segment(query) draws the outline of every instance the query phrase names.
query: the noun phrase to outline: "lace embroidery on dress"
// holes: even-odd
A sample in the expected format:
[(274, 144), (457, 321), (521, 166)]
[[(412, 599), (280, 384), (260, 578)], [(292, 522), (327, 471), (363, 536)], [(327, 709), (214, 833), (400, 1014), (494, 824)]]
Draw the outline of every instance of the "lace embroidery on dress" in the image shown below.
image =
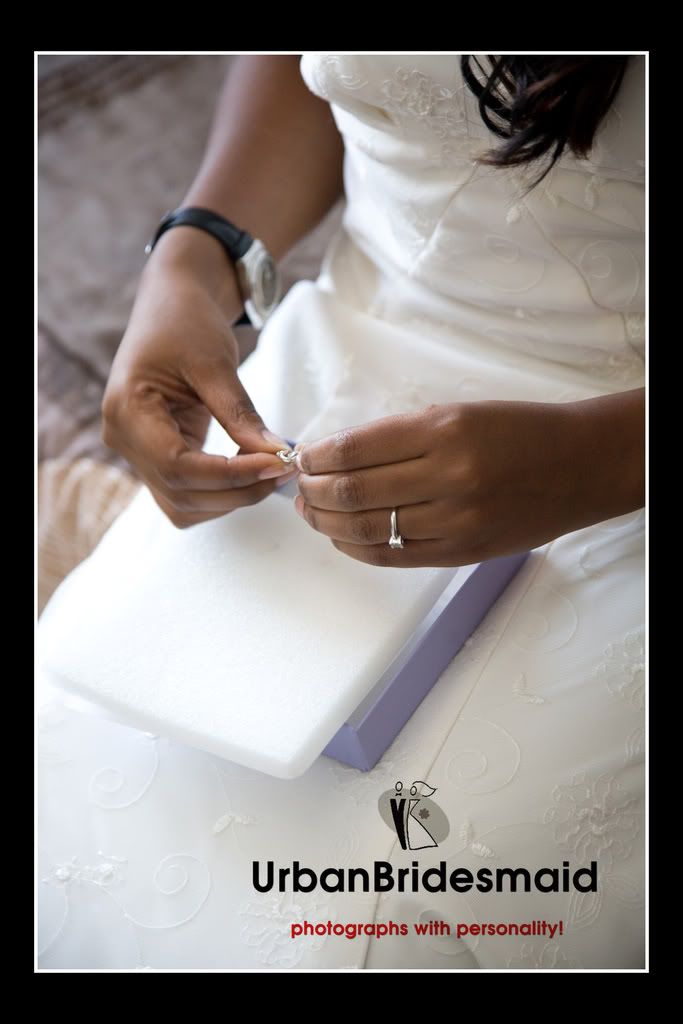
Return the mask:
[(53, 867), (48, 876), (42, 879), (43, 884), (51, 884), (63, 887), (70, 883), (90, 883), (100, 887), (108, 886), (122, 882), (125, 878), (126, 859), (110, 855), (105, 855), (102, 851), (98, 851), (98, 857), (103, 858), (102, 862), (94, 865), (81, 865), (75, 856), (68, 861), (58, 863)]
[(337, 912), (332, 902), (314, 894), (285, 892), (277, 894), (259, 894), (242, 905), (239, 912), (243, 919), (241, 933), (244, 944), (255, 948), (257, 959), (266, 966), (292, 968), (297, 966), (305, 954), (319, 952), (327, 940), (327, 936), (302, 937), (292, 938), (292, 924), (303, 925), (304, 921), (314, 923), (337, 922)]
[(256, 823), (255, 819), (237, 814), (228, 813), (222, 815), (217, 819), (212, 828), (212, 834), (218, 835), (230, 826), (239, 825), (252, 825)]
[(546, 812), (544, 822), (555, 825), (555, 839), (564, 851), (578, 863), (586, 864), (597, 859), (602, 875), (608, 874), (616, 861), (629, 857), (633, 843), (640, 830), (639, 816), (636, 812), (637, 801), (622, 789), (615, 777), (606, 774), (591, 780), (584, 774), (579, 774), (568, 785), (557, 785), (553, 791), (554, 804)]
[(529, 691), (529, 688), (526, 673), (520, 673), (513, 685), (512, 689), (514, 697), (523, 703), (539, 705), (546, 703), (544, 698)]
[(645, 336), (645, 313), (626, 313), (624, 316), (625, 329), (627, 341), (641, 358), (644, 350)]
[(631, 857), (634, 843), (641, 830), (638, 798), (624, 790), (613, 775), (605, 774), (591, 780), (584, 772), (573, 778), (570, 784), (556, 786), (553, 792), (554, 805), (547, 810), (544, 819), (545, 823), (554, 825), (555, 839), (566, 856), (584, 865), (597, 861), (600, 881), (597, 891), (582, 893), (577, 890), (571, 892), (566, 920), (574, 929), (592, 926), (603, 909), (606, 891), (628, 907), (638, 907), (642, 901), (641, 887), (627, 874), (614, 872), (615, 866)]
[(459, 837), (465, 848), (470, 850), (476, 856), (483, 858), (492, 858), (496, 856), (496, 852), (480, 840), (475, 839), (474, 829), (469, 818), (465, 818), (462, 823), (459, 830)]
[(472, 161), (477, 151), (482, 151), (482, 139), (470, 138), (464, 96), (464, 85), (456, 89), (451, 89), (435, 81), (418, 70), (399, 66), (390, 78), (385, 79), (380, 86), (386, 110), (395, 117), (400, 126), (407, 127), (417, 118), (429, 131), (438, 144), (442, 166), (454, 162)]
[(609, 644), (604, 653), (604, 659), (596, 670), (596, 676), (604, 680), (610, 694), (624, 700), (636, 711), (642, 711), (645, 703), (645, 664), (644, 637), (642, 631), (633, 631), (626, 634), (621, 642)]
[(368, 85), (367, 79), (344, 70), (345, 65), (344, 60), (348, 63), (348, 59), (335, 55), (328, 55), (308, 65), (308, 70), (311, 77), (311, 85), (314, 86), (314, 91), (322, 98), (330, 100), (334, 92), (334, 84), (339, 84), (344, 88), (350, 90), (358, 90)]
[(521, 947), (519, 954), (507, 959), (507, 967), (513, 969), (538, 969), (547, 970), (570, 969), (578, 969), (581, 965), (575, 960), (566, 956), (557, 943), (546, 943), (537, 954), (532, 944), (524, 943)]

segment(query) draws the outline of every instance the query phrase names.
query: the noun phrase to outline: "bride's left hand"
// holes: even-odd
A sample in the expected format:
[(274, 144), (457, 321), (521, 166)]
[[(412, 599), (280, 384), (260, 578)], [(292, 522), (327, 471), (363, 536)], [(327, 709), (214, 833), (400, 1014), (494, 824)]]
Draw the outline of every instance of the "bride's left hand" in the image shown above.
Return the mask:
[[(378, 566), (416, 567), (465, 565), (538, 546), (565, 533), (639, 507), (638, 416), (632, 398), (641, 392), (626, 392), (621, 395), (563, 404), (501, 401), (432, 405), (416, 413), (394, 415), (344, 430), (301, 447), (296, 511), (316, 530), (331, 538), (335, 547), (351, 557)], [(395, 508), (403, 549), (389, 547), (390, 513)]]

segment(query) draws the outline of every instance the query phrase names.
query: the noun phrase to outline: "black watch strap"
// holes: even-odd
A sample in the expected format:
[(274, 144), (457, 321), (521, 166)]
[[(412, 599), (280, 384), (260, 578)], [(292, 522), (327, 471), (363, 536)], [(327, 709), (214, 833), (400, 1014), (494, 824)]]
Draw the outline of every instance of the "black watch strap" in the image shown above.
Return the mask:
[[(246, 231), (241, 230), (229, 221), (212, 211), (201, 207), (184, 207), (169, 212), (162, 219), (152, 240), (147, 245), (145, 250), (147, 254), (151, 253), (161, 236), (172, 227), (184, 225), (197, 227), (213, 235), (223, 246), (231, 260), (235, 262), (247, 253), (253, 242), (252, 236)], [(246, 312), (235, 323), (235, 325), (252, 324)]]

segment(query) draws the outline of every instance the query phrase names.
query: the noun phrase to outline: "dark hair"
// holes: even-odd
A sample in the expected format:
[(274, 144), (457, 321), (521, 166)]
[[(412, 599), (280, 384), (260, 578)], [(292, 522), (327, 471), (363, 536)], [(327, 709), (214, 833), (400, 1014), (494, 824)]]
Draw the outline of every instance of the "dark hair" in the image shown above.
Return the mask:
[[(589, 156), (598, 127), (611, 106), (625, 74), (628, 56), (531, 56), (509, 55), (498, 57), (488, 56), (491, 66), (487, 75), (479, 56), (462, 55), (461, 68), (465, 82), (477, 98), (481, 117), (488, 128), (506, 142), (479, 159), (480, 163), (503, 167), (527, 164), (550, 154), (550, 159), (529, 187), (534, 188), (548, 173), (567, 147), (580, 159)], [(474, 67), (483, 76), (483, 82), (475, 72)]]

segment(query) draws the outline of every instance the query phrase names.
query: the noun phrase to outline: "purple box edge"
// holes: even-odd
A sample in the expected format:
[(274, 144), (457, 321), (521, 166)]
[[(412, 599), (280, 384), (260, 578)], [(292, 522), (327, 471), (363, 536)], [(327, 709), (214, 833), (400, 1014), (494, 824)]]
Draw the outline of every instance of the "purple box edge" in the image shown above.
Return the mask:
[(445, 669), (528, 558), (529, 551), (482, 562), (446, 606), (426, 633), (410, 660), (399, 669), (390, 684), (366, 712), (358, 724), (344, 723), (321, 753), (365, 772), (372, 769), (409, 719)]

